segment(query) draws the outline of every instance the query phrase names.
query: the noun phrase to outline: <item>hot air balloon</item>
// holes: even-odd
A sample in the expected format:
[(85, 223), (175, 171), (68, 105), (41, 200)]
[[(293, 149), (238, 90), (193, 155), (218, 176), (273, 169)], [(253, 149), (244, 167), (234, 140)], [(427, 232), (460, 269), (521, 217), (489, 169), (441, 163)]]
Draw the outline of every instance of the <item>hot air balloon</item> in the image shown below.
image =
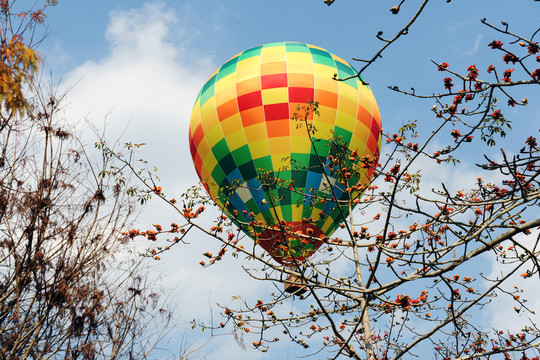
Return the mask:
[[(347, 183), (361, 184), (351, 193), (331, 165), (336, 152), (344, 150), (377, 163), (381, 144), (381, 120), (375, 99), (368, 85), (356, 75), (357, 71), (343, 59), (317, 46), (296, 42), (276, 42), (253, 47), (231, 58), (214, 73), (202, 88), (193, 107), (189, 128), (190, 149), (196, 171), (209, 194), (235, 224), (240, 227), (279, 263), (288, 266), (303, 262), (315, 252), (324, 238), (330, 236), (349, 213), (350, 206), (339, 206), (340, 202), (348, 203), (351, 195), (358, 196), (373, 173), (373, 166), (364, 166)], [(291, 120), (302, 106), (309, 107), (308, 102), (319, 114), (309, 114), (309, 129), (302, 125), (302, 119)], [(333, 77), (349, 80), (336, 81)]]

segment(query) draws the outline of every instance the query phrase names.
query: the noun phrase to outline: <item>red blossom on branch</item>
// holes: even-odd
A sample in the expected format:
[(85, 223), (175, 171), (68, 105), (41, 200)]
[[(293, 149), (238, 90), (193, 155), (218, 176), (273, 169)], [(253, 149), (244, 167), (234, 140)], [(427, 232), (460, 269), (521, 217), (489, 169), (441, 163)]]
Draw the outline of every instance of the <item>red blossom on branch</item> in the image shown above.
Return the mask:
[(537, 146), (537, 142), (535, 137), (530, 136), (530, 137), (527, 138), (526, 143), (529, 147), (535, 147)]
[(511, 62), (514, 64), (520, 60), (514, 55), (509, 53), (508, 53), (503, 56), (503, 62), (504, 60), (507, 65), (510, 61)]
[(449, 67), (448, 63), (444, 62), (442, 62), (442, 63), (438, 65), (438, 71), (443, 71)]
[(501, 111), (499, 110), (495, 110), (491, 115), (491, 117), (495, 120), (499, 120), (502, 116)]
[(501, 41), (493, 40), (492, 42), (487, 45), (489, 46), (493, 49), (501, 49), (503, 44)]
[(504, 76), (502, 80), (503, 81), (507, 83), (510, 83), (511, 81), (511, 77), (510, 79), (512, 72), (516, 69), (506, 69), (504, 72)]
[(444, 87), (449, 90), (451, 90), (451, 89), (454, 85), (452, 83), (452, 79), (448, 77), (446, 78), (444, 78)]
[(540, 81), (540, 69), (536, 69), (531, 75), (532, 78), (537, 81)]
[(475, 81), (478, 75), (478, 71), (475, 65), (470, 65), (467, 69), (468, 72), (469, 70), (469, 74), (467, 76), (468, 79), (472, 81)]
[(538, 42), (534, 42), (536, 43), (531, 43), (528, 47), (528, 53), (531, 54), (535, 54), (539, 52), (540, 50), (540, 46), (539, 48)]
[(400, 10), (401, 9), (397, 6), (394, 6), (388, 10), (393, 14), (398, 14)]

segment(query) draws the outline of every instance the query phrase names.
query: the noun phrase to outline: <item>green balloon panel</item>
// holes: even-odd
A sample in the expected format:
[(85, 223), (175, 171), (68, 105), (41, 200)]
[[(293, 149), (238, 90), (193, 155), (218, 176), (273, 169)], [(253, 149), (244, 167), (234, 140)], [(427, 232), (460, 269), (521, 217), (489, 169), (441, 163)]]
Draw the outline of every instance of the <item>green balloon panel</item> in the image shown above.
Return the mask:
[[(369, 87), (357, 77), (344, 81), (333, 80), (334, 73), (341, 79), (356, 75), (357, 71), (341, 58), (317, 46), (293, 42), (279, 42), (254, 47), (231, 58), (214, 73), (200, 91), (192, 112), (189, 131), (190, 148), (197, 173), (211, 196), (236, 223), (255, 221), (269, 226), (276, 225), (282, 220), (304, 232), (310, 227), (317, 233), (331, 235), (343, 220), (342, 212), (348, 216), (348, 206), (338, 210), (335, 201), (330, 201), (331, 195), (328, 184), (332, 185), (338, 200), (347, 200), (349, 195), (331, 176), (328, 182), (324, 172), (328, 175), (327, 158), (332, 152), (332, 139), (338, 138), (352, 151), (357, 151), (360, 156), (369, 155), (378, 158), (381, 142), (381, 120), (375, 99)], [(311, 116), (310, 121), (316, 129), (314, 136), (315, 142), (311, 144), (305, 127), (290, 119), (300, 106), (306, 105), (308, 101), (318, 101), (320, 114)], [(318, 245), (312, 244), (300, 246), (297, 239), (290, 239), (294, 258), (309, 256)], [(265, 171), (286, 182), (263, 188), (259, 175)], [(279, 252), (263, 242), (262, 246), (279, 262), (288, 262)], [(356, 181), (367, 183), (371, 174), (366, 171)], [(302, 219), (313, 219), (312, 225), (306, 226)], [(287, 188), (292, 181), (294, 192)]]

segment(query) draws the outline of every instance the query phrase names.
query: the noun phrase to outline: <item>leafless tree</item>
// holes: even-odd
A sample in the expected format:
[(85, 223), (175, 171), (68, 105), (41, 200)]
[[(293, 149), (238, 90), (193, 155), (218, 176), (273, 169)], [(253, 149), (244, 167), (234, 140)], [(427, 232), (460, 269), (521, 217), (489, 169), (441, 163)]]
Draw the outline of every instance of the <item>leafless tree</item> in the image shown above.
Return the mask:
[(170, 309), (163, 305), (164, 298), (148, 284), (148, 272), (142, 268), (144, 258), (129, 256), (129, 237), (125, 232), (132, 223), (135, 207), (126, 191), (126, 179), (110, 174), (110, 156), (99, 145), (89, 150), (80, 141), (77, 126), (62, 118), (61, 110), (65, 95), (59, 95), (52, 86), (43, 86), (39, 75), (40, 57), (36, 47), (45, 35), (42, 28), (47, 7), (54, 5), (53, 1), (39, 2), (30, 10), (15, 10), (15, 1), (0, 1), (0, 79), (0, 223), (0, 359), (142, 359), (148, 356), (168, 329), (171, 317)]

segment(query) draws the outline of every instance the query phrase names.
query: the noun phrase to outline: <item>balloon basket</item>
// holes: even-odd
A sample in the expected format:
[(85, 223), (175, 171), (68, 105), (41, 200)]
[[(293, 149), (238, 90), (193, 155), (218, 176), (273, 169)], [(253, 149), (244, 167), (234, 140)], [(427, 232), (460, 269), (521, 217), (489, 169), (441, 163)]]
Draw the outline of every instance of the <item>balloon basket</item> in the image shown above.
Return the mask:
[(308, 290), (306, 286), (303, 286), (307, 283), (302, 278), (294, 275), (290, 275), (284, 282), (285, 292), (290, 293), (290, 294), (299, 296), (304, 294)]

